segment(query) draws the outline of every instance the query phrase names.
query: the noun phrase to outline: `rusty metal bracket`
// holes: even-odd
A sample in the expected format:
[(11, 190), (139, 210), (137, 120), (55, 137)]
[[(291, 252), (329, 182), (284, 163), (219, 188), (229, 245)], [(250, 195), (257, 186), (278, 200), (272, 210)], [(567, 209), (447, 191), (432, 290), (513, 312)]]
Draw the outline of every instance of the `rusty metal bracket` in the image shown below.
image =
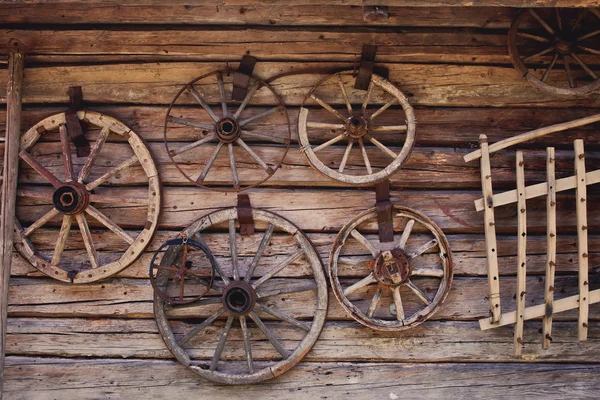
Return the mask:
[(393, 242), (394, 238), (393, 227), (393, 208), (390, 199), (390, 187), (389, 180), (385, 180), (375, 185), (376, 193), (376, 203), (379, 239), (381, 243), (388, 242)]
[(252, 208), (248, 194), (238, 194), (238, 200), (237, 209), (238, 219), (240, 226), (240, 235), (250, 235), (255, 232), (255, 228), (254, 221), (252, 213)]
[(354, 88), (360, 90), (368, 90), (371, 81), (371, 77), (373, 72), (374, 63), (377, 51), (377, 46), (365, 44), (362, 49), (361, 59), (357, 77), (356, 78)]
[(90, 153), (90, 146), (88, 141), (85, 137), (81, 124), (77, 116), (77, 111), (81, 110), (83, 98), (81, 86), (74, 86), (69, 88), (68, 92), (70, 105), (68, 110), (65, 113), (65, 120), (66, 122), (68, 135), (75, 146), (78, 157), (87, 157)]
[(257, 59), (249, 55), (244, 55), (237, 70), (234, 75), (233, 80), (233, 84), (232, 99), (235, 101), (243, 101), (247, 94), (248, 89), (248, 85), (249, 79), (253, 72)]
[(389, 17), (388, 6), (364, 6), (364, 21), (369, 22), (379, 22), (386, 21)]

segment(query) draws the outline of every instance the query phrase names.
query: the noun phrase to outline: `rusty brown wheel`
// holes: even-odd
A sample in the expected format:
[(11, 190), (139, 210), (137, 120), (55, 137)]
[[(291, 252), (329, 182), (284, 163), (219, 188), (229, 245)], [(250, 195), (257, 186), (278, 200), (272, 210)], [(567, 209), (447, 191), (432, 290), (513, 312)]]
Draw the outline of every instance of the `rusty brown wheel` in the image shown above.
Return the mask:
[[(329, 272), (333, 291), (347, 313), (363, 325), (379, 330), (390, 331), (404, 330), (416, 326), (430, 317), (447, 296), (452, 280), (452, 264), (450, 247), (446, 238), (440, 228), (432, 221), (421, 213), (406, 207), (393, 206), (394, 229), (397, 233), (395, 240), (389, 243), (380, 243), (375, 237), (366, 233), (377, 228), (377, 209), (373, 208), (361, 213), (344, 226), (337, 236), (330, 254)], [(358, 264), (356, 258), (362, 259)]]
[[(33, 126), (21, 137), (20, 156), (22, 162), (21, 178), (32, 183), (49, 183), (53, 188), (20, 184), (17, 192), (21, 211), (15, 228), (15, 246), (19, 253), (36, 268), (48, 276), (65, 282), (80, 283), (93, 282), (115, 274), (130, 265), (148, 245), (157, 226), (161, 203), (160, 182), (154, 162), (146, 145), (136, 133), (114, 118), (92, 111), (79, 111), (76, 118), (88, 125), (97, 136), (88, 158), (73, 158), (64, 113), (53, 115)], [(117, 241), (94, 243), (94, 235), (97, 229), (107, 229), (113, 233)], [(138, 187), (134, 189), (119, 187), (118, 182), (128, 177), (135, 180)], [(60, 147), (51, 141), (39, 141), (43, 137), (55, 135), (57, 130), (60, 138)], [(79, 240), (83, 240), (84, 254), (77, 250)], [(78, 235), (70, 229), (76, 221), (79, 231)], [(115, 139), (128, 143), (108, 143)], [(124, 160), (112, 166), (120, 158)], [(61, 230), (51, 229), (59, 225)]]
[[(165, 343), (177, 360), (199, 375), (212, 381), (229, 384), (251, 384), (278, 376), (291, 368), (302, 359), (315, 343), (322, 329), (327, 313), (327, 284), (320, 259), (310, 241), (294, 224), (273, 213), (253, 208), (252, 213), (257, 229), (264, 231), (240, 238), (237, 232), (237, 208), (230, 208), (208, 214), (192, 224), (181, 235), (206, 245), (215, 257), (215, 282), (208, 294), (201, 299), (185, 305), (168, 304), (156, 293), (154, 297), (154, 312), (158, 327)], [(174, 246), (168, 248), (160, 264), (169, 265), (180, 255)], [(160, 288), (169, 280), (168, 271), (158, 270), (155, 280)], [(220, 226), (228, 226), (229, 238), (224, 240), (223, 235), (213, 231)]]
[[(164, 125), (164, 137), (166, 149), (171, 160), (188, 181), (200, 187), (220, 191), (241, 191), (258, 185), (269, 179), (282, 164), (289, 148), (291, 133), (289, 118), (283, 101), (267, 83), (255, 77), (251, 77), (247, 94), (241, 102), (231, 100), (233, 74), (228, 74), (224, 71), (215, 71), (199, 77), (188, 83), (178, 92), (168, 108)], [(250, 107), (251, 103), (262, 107)], [(190, 104), (198, 107), (183, 107)], [(185, 143), (191, 136), (193, 141)]]
[(564, 95), (582, 95), (600, 87), (600, 10), (595, 8), (573, 9), (554, 8), (556, 9), (525, 9), (516, 16), (509, 30), (508, 47), (511, 60), (515, 68), (534, 86), (547, 92)]
[(397, 88), (381, 76), (373, 75), (367, 92), (353, 89), (355, 79), (352, 71), (344, 71), (326, 77), (313, 87), (303, 102), (299, 115), (298, 131), (301, 150), (314, 168), (331, 179), (352, 185), (368, 185), (382, 181), (398, 170), (408, 158), (414, 145), (416, 122), (413, 109), (405, 95)]

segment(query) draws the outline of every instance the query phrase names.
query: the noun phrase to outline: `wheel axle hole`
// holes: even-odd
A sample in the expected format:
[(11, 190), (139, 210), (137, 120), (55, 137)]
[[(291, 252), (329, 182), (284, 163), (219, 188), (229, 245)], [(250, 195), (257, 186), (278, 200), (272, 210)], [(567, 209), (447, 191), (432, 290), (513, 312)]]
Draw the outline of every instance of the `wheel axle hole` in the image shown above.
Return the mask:
[(362, 124), (361, 123), (360, 119), (353, 117), (350, 122), (353, 126), (358, 127)]
[(227, 300), (232, 309), (239, 311), (243, 311), (246, 308), (250, 301), (250, 297), (246, 291), (239, 289), (234, 289), (227, 295)]
[(232, 133), (234, 130), (234, 125), (230, 122), (226, 122), (222, 124), (222, 131), (225, 133)]
[(72, 193), (66, 192), (68, 193), (63, 193), (60, 197), (60, 201), (63, 206), (70, 206), (74, 203), (75, 199)]

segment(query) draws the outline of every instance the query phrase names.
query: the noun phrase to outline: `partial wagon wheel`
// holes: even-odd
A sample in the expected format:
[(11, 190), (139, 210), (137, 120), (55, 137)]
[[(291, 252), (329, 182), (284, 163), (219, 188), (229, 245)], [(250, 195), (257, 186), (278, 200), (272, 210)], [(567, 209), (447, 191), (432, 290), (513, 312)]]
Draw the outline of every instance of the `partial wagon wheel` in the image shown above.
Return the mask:
[[(331, 179), (354, 185), (367, 185), (379, 182), (387, 178), (401, 167), (408, 158), (414, 145), (416, 122), (413, 109), (405, 95), (397, 88), (384, 78), (374, 74), (366, 92), (353, 89), (355, 79), (351, 70), (328, 76), (313, 87), (305, 99), (299, 113), (298, 131), (301, 150), (313, 167)], [(337, 154), (334, 149), (344, 144), (343, 154)], [(392, 149), (385, 144), (386, 141), (400, 150)], [(326, 115), (319, 114), (321, 108), (327, 111)], [(401, 106), (401, 110), (392, 108), (397, 105)], [(356, 156), (350, 155), (354, 147)], [(357, 167), (348, 168), (351, 162)]]
[[(29, 223), (16, 220), (15, 247), (33, 266), (45, 274), (61, 281), (76, 283), (94, 282), (117, 273), (135, 261), (150, 242), (157, 225), (161, 201), (159, 177), (151, 155), (141, 138), (126, 126), (114, 118), (92, 111), (81, 111), (76, 114), (78, 119), (100, 130), (87, 159), (77, 158), (77, 164), (83, 163), (77, 172), (73, 157), (64, 112), (47, 118), (32, 127), (22, 136), (19, 157), (44, 181), (53, 185), (53, 193), (38, 187), (33, 188), (20, 186), (17, 195), (25, 200), (49, 204), (49, 209), (37, 219)], [(53, 172), (39, 161), (34, 152), (34, 147), (42, 136), (55, 130), (59, 131), (61, 152), (59, 170)], [(105, 172), (106, 168), (97, 162), (109, 136), (115, 134), (125, 139), (132, 154), (124, 161)], [(146, 187), (138, 198), (125, 194), (126, 189), (108, 188), (111, 179), (130, 168), (141, 165), (141, 179), (147, 179)], [(103, 212), (103, 207), (109, 209), (123, 207), (140, 208), (144, 218), (138, 222), (144, 228), (137, 232), (124, 229)], [(89, 222), (110, 230), (118, 240), (120, 251), (113, 251), (109, 254), (101, 254), (95, 244)], [(60, 222), (60, 229), (56, 234), (52, 252), (43, 252), (35, 247), (35, 235), (46, 225), (50, 225), (51, 221)], [(83, 240), (88, 260), (75, 262), (64, 255), (70, 241)], [(79, 235), (72, 231), (73, 224), (79, 228)], [(98, 174), (94, 169), (101, 169)]]
[[(214, 212), (199, 219), (184, 231), (180, 235), (217, 249), (211, 251), (215, 258), (215, 281), (209, 293), (201, 299), (185, 305), (168, 304), (156, 293), (154, 297), (154, 310), (159, 330), (167, 346), (178, 361), (199, 375), (212, 381), (229, 384), (251, 384), (278, 376), (291, 368), (303, 358), (317, 340), (325, 321), (328, 302), (327, 285), (320, 258), (306, 236), (292, 223), (271, 212), (253, 209), (253, 218), (258, 227), (264, 227), (264, 232), (240, 238), (237, 232), (237, 208), (231, 208)], [(168, 265), (179, 256), (179, 249), (174, 246), (166, 250), (161, 265)], [(169, 282), (168, 271), (157, 269), (156, 274), (157, 287), (161, 288)], [(228, 226), (228, 240), (219, 240), (224, 236), (217, 233), (200, 233), (206, 230), (214, 231), (215, 225)]]
[(550, 10), (528, 9), (519, 13), (511, 25), (509, 33), (509, 54), (514, 67), (532, 84), (539, 89), (552, 93), (564, 95), (582, 95), (600, 87), (600, 10), (594, 8), (572, 9), (555, 8)]
[[(220, 191), (241, 191), (258, 185), (269, 179), (282, 164), (289, 148), (291, 133), (289, 118), (283, 101), (267, 83), (255, 77), (250, 78), (247, 94), (241, 102), (231, 100), (233, 74), (229, 74), (224, 71), (215, 71), (199, 77), (190, 82), (179, 91), (169, 106), (164, 125), (164, 137), (166, 149), (171, 160), (188, 181), (204, 188)], [(177, 133), (185, 127), (193, 130), (195, 141), (186, 144), (182, 142)], [(190, 102), (198, 106), (191, 109), (181, 107)], [(249, 107), (255, 103), (260, 103), (264, 108)], [(238, 167), (243, 164), (245, 168), (239, 171)]]
[[(393, 206), (394, 225), (396, 229), (404, 224), (402, 233), (397, 234), (394, 242), (382, 243), (359, 231), (376, 228), (377, 212), (375, 207), (362, 213), (346, 224), (337, 236), (330, 254), (329, 272), (334, 293), (347, 313), (360, 323), (371, 328), (386, 331), (398, 331), (413, 327), (423, 322), (431, 316), (447, 296), (452, 280), (452, 264), (450, 247), (446, 238), (440, 228), (432, 221), (424, 215), (407, 207)], [(363, 254), (367, 253), (366, 260), (357, 271), (350, 254)]]

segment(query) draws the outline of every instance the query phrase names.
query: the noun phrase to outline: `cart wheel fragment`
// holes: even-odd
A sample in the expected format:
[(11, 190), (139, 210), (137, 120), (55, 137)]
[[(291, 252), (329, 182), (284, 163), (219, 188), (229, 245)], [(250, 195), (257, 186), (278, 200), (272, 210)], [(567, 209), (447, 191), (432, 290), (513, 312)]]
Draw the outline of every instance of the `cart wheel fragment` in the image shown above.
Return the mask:
[[(254, 221), (264, 232), (242, 237), (237, 232), (237, 208), (230, 208), (211, 213), (199, 219), (182, 232), (182, 236), (206, 245), (215, 257), (215, 281), (207, 295), (196, 301), (183, 305), (167, 304), (157, 292), (154, 297), (154, 310), (158, 328), (167, 346), (178, 361), (199, 375), (212, 381), (229, 384), (251, 384), (278, 376), (291, 368), (303, 358), (317, 340), (325, 321), (327, 309), (327, 286), (320, 259), (309, 240), (295, 225), (274, 213), (252, 209)], [(168, 282), (168, 271), (159, 269), (156, 273), (156, 285), (160, 288)], [(163, 258), (167, 264), (178, 257), (176, 246), (167, 247)], [(222, 227), (228, 227), (229, 236), (212, 232), (201, 237), (201, 231)]]
[[(413, 327), (423, 322), (432, 315), (448, 294), (452, 279), (452, 264), (450, 247), (446, 238), (440, 228), (432, 221), (421, 213), (406, 207), (393, 206), (393, 214), (395, 231), (402, 227), (402, 232), (397, 234), (393, 243), (380, 243), (375, 235), (370, 236), (365, 233), (377, 230), (377, 208), (372, 208), (362, 213), (345, 225), (337, 236), (330, 254), (329, 272), (334, 293), (347, 313), (360, 323), (374, 329), (388, 331), (398, 331)], [(367, 260), (357, 265), (351, 260), (362, 254)]]
[[(28, 130), (21, 138), (20, 158), (30, 169), (22, 171), (22, 176), (34, 183), (51, 183), (52, 189), (20, 185), (17, 194), (20, 199), (21, 210), (15, 229), (15, 247), (23, 257), (44, 274), (61, 281), (76, 283), (94, 282), (117, 273), (134, 262), (150, 242), (157, 225), (161, 201), (159, 177), (149, 150), (139, 136), (118, 120), (103, 114), (91, 111), (78, 111), (77, 118), (90, 126), (90, 131), (97, 130), (97, 138), (87, 158), (73, 158), (64, 113), (53, 115), (41, 121)], [(39, 141), (42, 136), (55, 134), (57, 130), (60, 140), (59, 156), (48, 152), (57, 147), (50, 141)], [(136, 181), (136, 189), (112, 186), (126, 177)], [(95, 239), (97, 229), (108, 229), (113, 233), (106, 242), (100, 238)], [(125, 139), (128, 145), (108, 143), (107, 139), (113, 135)], [(114, 159), (119, 156), (125, 159), (113, 167)], [(72, 230), (74, 223), (79, 227), (79, 234)], [(85, 253), (77, 247), (82, 240)], [(65, 251), (69, 251), (69, 257), (64, 256)]]
[[(341, 182), (356, 185), (367, 185), (379, 182), (387, 178), (401, 167), (408, 158), (414, 145), (416, 122), (413, 109), (405, 95), (397, 88), (381, 76), (373, 74), (369, 89), (365, 92), (353, 88), (355, 79), (350, 70), (328, 76), (313, 87), (305, 99), (300, 110), (298, 128), (301, 150), (313, 167), (331, 179)], [(396, 108), (400, 104), (401, 109)]]
[[(251, 76), (246, 97), (240, 102), (231, 100), (233, 74), (229, 75), (226, 71), (214, 71), (192, 80), (178, 92), (168, 108), (164, 125), (164, 142), (170, 159), (188, 181), (198, 186), (212, 190), (229, 192), (245, 190), (258, 185), (269, 179), (282, 164), (289, 148), (291, 133), (289, 118), (284, 103), (267, 83), (255, 77)], [(190, 104), (197, 106), (193, 108), (180, 106)], [(193, 141), (185, 143), (192, 136)]]
[(514, 67), (534, 86), (547, 92), (564, 95), (582, 95), (600, 87), (600, 28), (600, 10), (594, 8), (572, 9), (557, 8), (553, 9), (525, 9), (517, 15), (510, 27), (508, 41), (509, 54)]

